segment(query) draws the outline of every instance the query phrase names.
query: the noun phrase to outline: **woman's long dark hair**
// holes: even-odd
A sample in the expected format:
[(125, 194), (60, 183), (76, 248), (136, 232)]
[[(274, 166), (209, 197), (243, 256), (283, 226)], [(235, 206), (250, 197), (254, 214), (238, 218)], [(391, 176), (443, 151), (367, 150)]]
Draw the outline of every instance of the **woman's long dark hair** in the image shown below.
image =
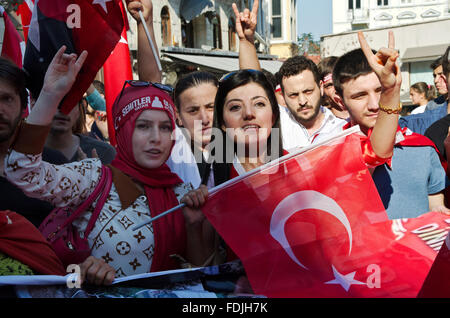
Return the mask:
[[(224, 126), (223, 114), (225, 99), (229, 92), (238, 87), (251, 83), (255, 83), (263, 88), (269, 100), (275, 120), (272, 129), (278, 129), (279, 137), (276, 141), (272, 140), (272, 134), (268, 137), (267, 150), (270, 161), (278, 158), (283, 155), (282, 139), (280, 125), (280, 113), (274, 90), (271, 83), (261, 71), (253, 70), (241, 70), (227, 76), (219, 82), (219, 87), (216, 95), (215, 104), (213, 126), (217, 132), (219, 129), (222, 133), (223, 140), (227, 137), (225, 132), (220, 128)], [(273, 141), (278, 143), (278, 153), (274, 154), (270, 153)], [(223, 151), (224, 157), (224, 162), (227, 156), (226, 153), (227, 149), (225, 149), (226, 145), (224, 141), (224, 147)], [(236, 150), (236, 144), (235, 146), (234, 153)]]

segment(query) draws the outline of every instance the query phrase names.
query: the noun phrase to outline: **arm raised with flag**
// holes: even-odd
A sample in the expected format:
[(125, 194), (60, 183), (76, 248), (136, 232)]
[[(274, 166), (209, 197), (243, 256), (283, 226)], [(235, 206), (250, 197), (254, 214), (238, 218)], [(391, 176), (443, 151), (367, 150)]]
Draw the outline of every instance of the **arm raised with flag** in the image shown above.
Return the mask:
[(158, 64), (153, 52), (151, 45), (146, 33), (145, 28), (140, 18), (139, 12), (142, 12), (147, 27), (156, 52), (159, 52), (156, 43), (153, 27), (153, 6), (151, 0), (127, 0), (127, 8), (130, 13), (137, 22), (138, 30), (138, 59), (139, 79), (141, 80), (160, 83), (162, 79), (162, 73), (158, 68)]

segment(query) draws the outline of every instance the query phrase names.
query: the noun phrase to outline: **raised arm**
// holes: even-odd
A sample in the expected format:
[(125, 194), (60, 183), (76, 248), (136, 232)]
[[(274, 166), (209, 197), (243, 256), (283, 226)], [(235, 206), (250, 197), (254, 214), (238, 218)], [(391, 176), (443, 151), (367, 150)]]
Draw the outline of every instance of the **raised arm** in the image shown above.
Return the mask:
[(138, 72), (140, 80), (160, 83), (162, 79), (162, 74), (158, 67), (154, 54), (139, 15), (139, 11), (142, 11), (147, 27), (156, 50), (159, 53), (154, 33), (153, 24), (153, 8), (151, 0), (127, 0), (127, 8), (130, 13), (137, 22), (138, 32)]
[(254, 44), (254, 36), (256, 28), (259, 3), (259, 0), (255, 0), (253, 5), (252, 12), (247, 7), (243, 12), (239, 12), (236, 4), (234, 2), (232, 5), (233, 10), (235, 14), (236, 24), (235, 26), (237, 34), (239, 38), (239, 69), (253, 69), (260, 70), (261, 68), (257, 55), (256, 48)]
[(60, 103), (63, 98), (69, 91), (74, 83), (77, 76), (83, 64), (87, 57), (87, 52), (83, 51), (78, 58), (76, 54), (65, 54), (66, 47), (62, 46), (57, 52), (49, 66), (44, 79), (43, 87), (40, 94), (27, 119), (27, 123), (35, 125), (45, 126), (50, 125)]
[(361, 47), (371, 67), (378, 77), (382, 87), (382, 91), (379, 103), (379, 107), (378, 117), (370, 139), (373, 149), (377, 156), (383, 158), (387, 158), (392, 156), (398, 124), (399, 113), (401, 109), (400, 98), (400, 91), (402, 79), (400, 70), (396, 62), (399, 55), (395, 47), (395, 42), (393, 32), (389, 30), (389, 43), (388, 48), (382, 48), (374, 55), (361, 31), (358, 36)]

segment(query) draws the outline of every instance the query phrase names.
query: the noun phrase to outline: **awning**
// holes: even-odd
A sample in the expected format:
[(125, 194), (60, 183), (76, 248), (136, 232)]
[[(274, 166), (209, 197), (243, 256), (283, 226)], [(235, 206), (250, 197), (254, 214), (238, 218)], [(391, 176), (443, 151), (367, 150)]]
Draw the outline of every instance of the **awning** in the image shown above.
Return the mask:
[(444, 54), (449, 44), (441, 44), (439, 45), (426, 46), (420, 47), (408, 48), (405, 52), (401, 58), (402, 62), (412, 62), (427, 61), (436, 59)]
[[(220, 72), (225, 73), (238, 70), (239, 68), (239, 62), (238, 58), (217, 56), (211, 56), (192, 54), (163, 53), (163, 55), (170, 58), (175, 62), (182, 62), (186, 64), (202, 66)], [(260, 64), (262, 68), (274, 74), (281, 68), (282, 62), (274, 60), (259, 60)]]
[(193, 19), (202, 14), (211, 11), (215, 11), (214, 3), (210, 0), (182, 0), (181, 4), (180, 5), (180, 13), (183, 18), (188, 22), (192, 21)]

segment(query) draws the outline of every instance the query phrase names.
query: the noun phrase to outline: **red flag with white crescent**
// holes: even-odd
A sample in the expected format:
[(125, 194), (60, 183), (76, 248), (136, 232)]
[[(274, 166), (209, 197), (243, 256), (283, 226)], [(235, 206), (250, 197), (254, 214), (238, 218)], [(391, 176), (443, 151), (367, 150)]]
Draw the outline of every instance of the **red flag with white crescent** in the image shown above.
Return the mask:
[(124, 27), (121, 35), (121, 39), (103, 66), (104, 75), (105, 95), (107, 114), (108, 128), (109, 140), (112, 145), (116, 145), (114, 125), (112, 118), (112, 106), (114, 103), (115, 99), (119, 94), (126, 80), (133, 80), (130, 55), (127, 37), (127, 31), (128, 19), (124, 10), (122, 2), (120, 4), (124, 21)]
[(211, 194), (202, 210), (215, 228), (235, 254), (241, 259), (254, 292), (271, 297), (416, 297), (437, 254), (436, 250), (425, 243), (413, 230), (437, 218), (442, 224), (444, 216), (432, 213), (422, 220), (405, 222), (400, 235), (393, 230), (393, 221), (389, 220), (370, 174), (362, 159), (359, 136), (353, 134), (339, 137), (301, 153), (290, 154), (255, 171), (225, 183), (218, 192)]

